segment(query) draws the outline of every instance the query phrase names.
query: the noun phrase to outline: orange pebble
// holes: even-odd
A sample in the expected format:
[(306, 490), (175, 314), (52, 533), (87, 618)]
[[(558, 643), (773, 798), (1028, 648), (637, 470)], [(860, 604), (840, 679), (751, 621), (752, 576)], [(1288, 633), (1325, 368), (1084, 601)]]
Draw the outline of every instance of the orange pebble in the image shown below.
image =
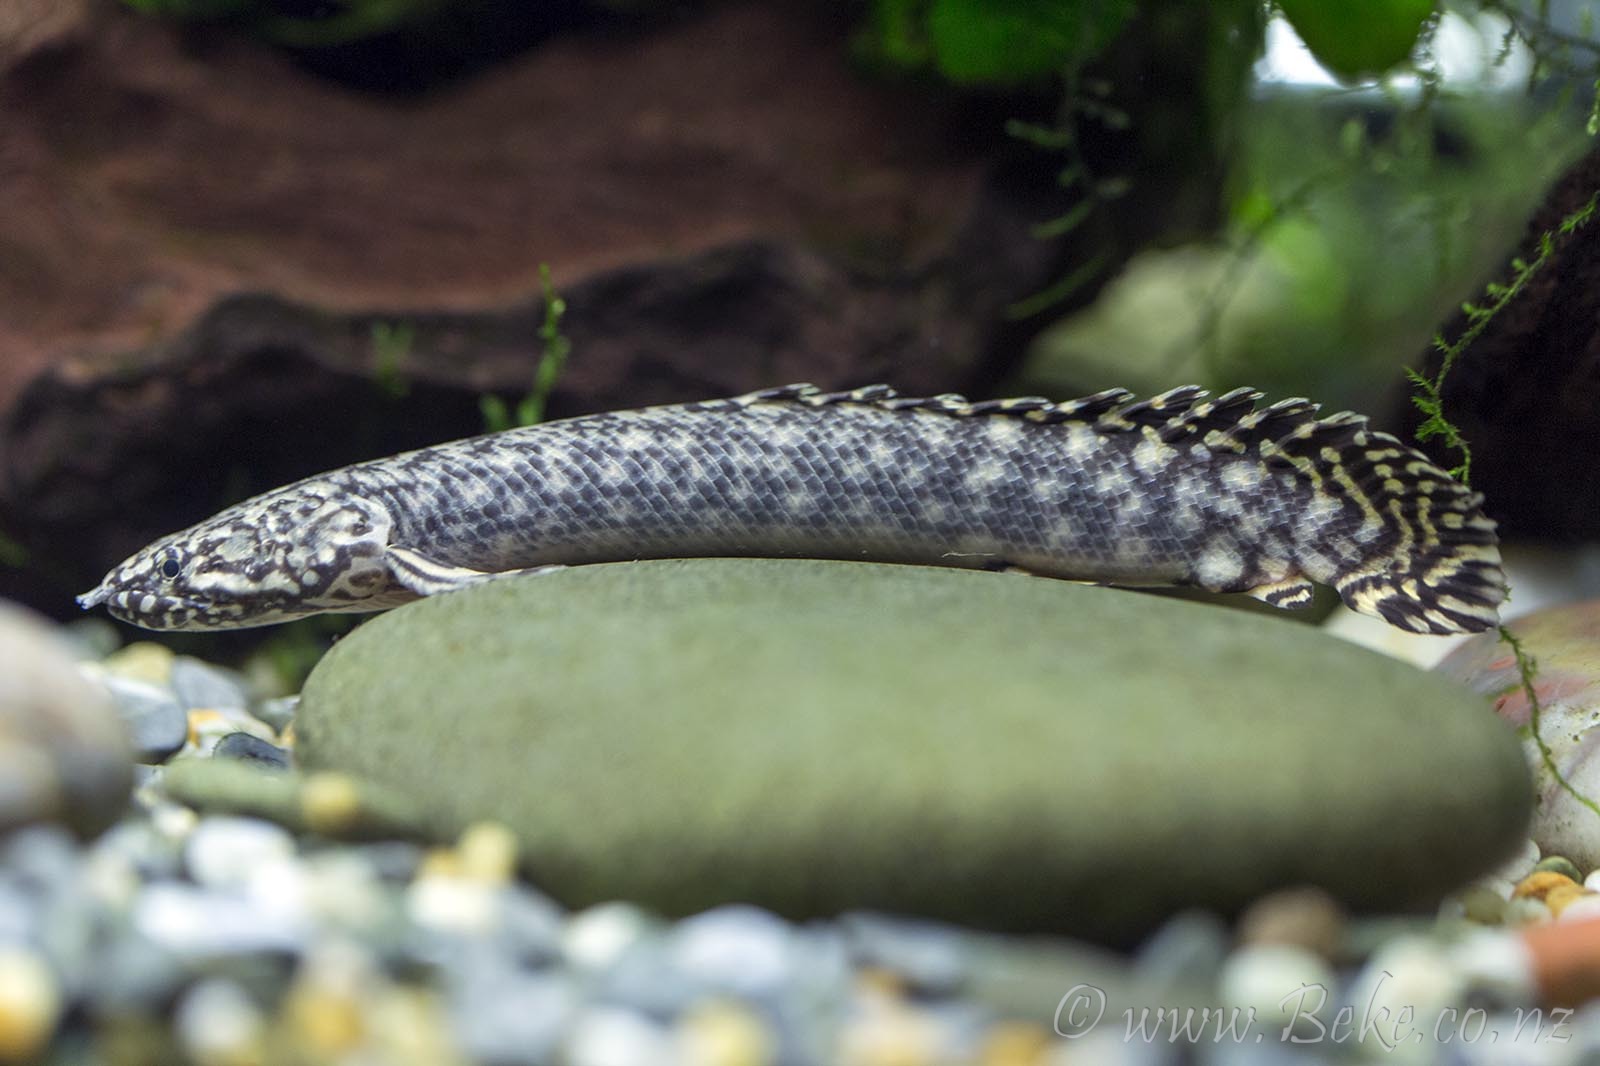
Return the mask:
[(1544, 901), (1551, 911), (1553, 915), (1559, 917), (1568, 905), (1574, 901), (1585, 896), (1596, 894), (1580, 885), (1556, 885), (1546, 893)]
[(1582, 886), (1565, 875), (1551, 871), (1535, 871), (1518, 883), (1513, 890), (1512, 898), (1530, 898), (1546, 902), (1548, 897), (1552, 891), (1570, 886), (1581, 890)]
[(1547, 1006), (1576, 1008), (1600, 995), (1600, 917), (1560, 923), (1522, 927), (1518, 932), (1528, 952), (1534, 981), (1541, 998)]

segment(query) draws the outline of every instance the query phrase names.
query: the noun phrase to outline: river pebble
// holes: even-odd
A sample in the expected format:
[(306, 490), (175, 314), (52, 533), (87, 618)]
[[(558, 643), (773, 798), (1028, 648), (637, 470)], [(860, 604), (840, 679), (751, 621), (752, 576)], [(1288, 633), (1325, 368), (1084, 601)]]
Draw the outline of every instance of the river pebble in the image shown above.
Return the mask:
[(104, 681), (115, 702), (118, 713), (128, 731), (138, 761), (142, 763), (162, 763), (182, 749), (188, 738), (188, 719), (184, 709), (170, 691), (160, 686), (114, 674), (106, 674)]
[(174, 696), (185, 710), (208, 709), (245, 709), (251, 705), (250, 695), (242, 676), (188, 656), (178, 656), (172, 661), (168, 682)]
[(278, 825), (264, 820), (240, 817), (218, 816), (201, 820), (187, 839), (185, 850), (185, 863), (190, 877), (202, 886), (226, 890), (243, 888), (266, 869), (291, 861), (296, 856), (296, 844), (291, 835)]
[(268, 769), (289, 769), (290, 757), (286, 750), (247, 732), (235, 732), (224, 735), (217, 743), (213, 753), (218, 757), (236, 759)]
[(299, 697), (295, 695), (261, 700), (254, 705), (252, 709), (255, 716), (277, 733), (282, 734), (292, 722), (299, 705)]
[(173, 1028), (180, 1047), (198, 1066), (224, 1066), (259, 1061), (264, 1057), (267, 1023), (266, 1014), (244, 988), (232, 980), (212, 978), (198, 981), (185, 992), (174, 1010)]

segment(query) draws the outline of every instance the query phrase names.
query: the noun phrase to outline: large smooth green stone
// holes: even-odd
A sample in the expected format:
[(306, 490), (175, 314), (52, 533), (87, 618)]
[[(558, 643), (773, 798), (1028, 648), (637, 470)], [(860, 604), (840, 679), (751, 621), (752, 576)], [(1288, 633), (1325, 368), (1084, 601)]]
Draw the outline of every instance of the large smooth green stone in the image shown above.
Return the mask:
[(297, 727), (299, 752), (308, 768), (339, 768), (406, 791), (427, 809), (431, 832), (447, 834), (471, 819), (499, 818), (518, 833), (530, 877), (569, 904), (624, 897), (674, 914), (744, 899), (796, 917), (875, 907), (1012, 930), (1048, 930), (1124, 942), (1186, 905), (1231, 911), (1272, 887), (1314, 882), (1358, 909), (1423, 906), (1506, 857), (1529, 821), (1530, 783), (1515, 738), (1477, 697), (1440, 679), (1286, 621), (1148, 596), (1017, 575), (837, 562), (726, 559), (628, 562), (497, 581), (397, 609), (364, 625), (331, 650), (307, 682)]

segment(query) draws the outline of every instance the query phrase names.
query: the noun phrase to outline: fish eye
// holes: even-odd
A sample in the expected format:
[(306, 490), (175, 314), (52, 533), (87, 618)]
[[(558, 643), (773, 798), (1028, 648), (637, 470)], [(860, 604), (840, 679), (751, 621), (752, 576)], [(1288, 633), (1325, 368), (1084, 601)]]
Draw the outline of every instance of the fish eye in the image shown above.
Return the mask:
[(169, 556), (161, 562), (159, 569), (161, 574), (168, 579), (176, 578), (181, 572), (181, 565), (177, 559)]

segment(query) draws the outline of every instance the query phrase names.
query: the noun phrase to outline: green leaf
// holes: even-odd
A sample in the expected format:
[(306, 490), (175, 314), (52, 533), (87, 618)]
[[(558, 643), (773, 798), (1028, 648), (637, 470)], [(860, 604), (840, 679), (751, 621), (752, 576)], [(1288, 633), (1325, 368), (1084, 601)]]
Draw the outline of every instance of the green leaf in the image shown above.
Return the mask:
[(1342, 80), (1356, 81), (1378, 76), (1408, 61), (1434, 9), (1434, 0), (1279, 0), (1280, 9), (1320, 64)]
[(1097, 55), (1120, 33), (1135, 10), (1135, 0), (934, 0), (928, 19), (928, 32), (937, 66), (943, 75), (957, 84), (1015, 85), (1051, 76)]

